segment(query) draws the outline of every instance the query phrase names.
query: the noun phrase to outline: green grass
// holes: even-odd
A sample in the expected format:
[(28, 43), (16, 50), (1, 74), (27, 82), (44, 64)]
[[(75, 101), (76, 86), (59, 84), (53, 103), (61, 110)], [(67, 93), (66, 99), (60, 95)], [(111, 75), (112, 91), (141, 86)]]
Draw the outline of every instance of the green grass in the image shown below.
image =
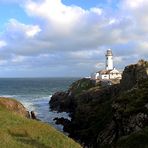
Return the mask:
[(80, 148), (81, 146), (63, 134), (59, 132), (52, 127), (47, 124), (37, 121), (25, 118), (20, 116), (16, 113), (9, 111), (2, 106), (0, 106), (0, 147), (5, 148), (52, 148)]
[(75, 82), (71, 85), (70, 90), (71, 91), (75, 94), (77, 95), (91, 88), (96, 86), (96, 85), (92, 80), (85, 78), (83, 78)]

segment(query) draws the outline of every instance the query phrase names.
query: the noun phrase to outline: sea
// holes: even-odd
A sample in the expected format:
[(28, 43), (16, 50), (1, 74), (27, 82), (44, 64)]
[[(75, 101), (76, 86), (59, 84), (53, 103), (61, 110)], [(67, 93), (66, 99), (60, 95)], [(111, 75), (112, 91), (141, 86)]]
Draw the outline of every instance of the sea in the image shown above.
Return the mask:
[(49, 104), (51, 97), (55, 92), (59, 91), (63, 91), (67, 90), (70, 85), (75, 81), (79, 79), (80, 78), (0, 78), (0, 95), (1, 97), (5, 97), (14, 98), (19, 101), (25, 106), (28, 111), (34, 111), (36, 115), (37, 118), (44, 122), (49, 124), (59, 130), (59, 131), (63, 131), (63, 126), (61, 125), (56, 125), (54, 120), (52, 120), (56, 117), (60, 117), (69, 118), (68, 114), (64, 112), (63, 113), (59, 113), (55, 111), (51, 111)]

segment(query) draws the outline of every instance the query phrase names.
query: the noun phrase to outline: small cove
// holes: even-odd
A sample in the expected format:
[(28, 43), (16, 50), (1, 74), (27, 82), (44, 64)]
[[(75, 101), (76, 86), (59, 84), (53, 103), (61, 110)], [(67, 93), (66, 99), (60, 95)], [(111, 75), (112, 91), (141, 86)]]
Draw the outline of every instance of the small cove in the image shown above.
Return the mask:
[(42, 121), (51, 125), (60, 131), (63, 131), (63, 126), (59, 125), (57, 125), (56, 126), (55, 121), (52, 120), (56, 117), (60, 117), (69, 118), (68, 114), (64, 112), (62, 113), (57, 113), (56, 111), (52, 111), (50, 110), (49, 101), (52, 95), (53, 94), (58, 91), (64, 91), (76, 80), (80, 78), (0, 78), (0, 96), (5, 97), (14, 98), (21, 102), (29, 111), (34, 111), (38, 119), (39, 119)]

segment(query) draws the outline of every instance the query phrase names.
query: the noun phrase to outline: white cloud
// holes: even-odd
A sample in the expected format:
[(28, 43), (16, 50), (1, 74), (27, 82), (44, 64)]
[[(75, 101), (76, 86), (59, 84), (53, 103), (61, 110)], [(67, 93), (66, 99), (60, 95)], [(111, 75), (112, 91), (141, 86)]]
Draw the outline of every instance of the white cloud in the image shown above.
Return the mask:
[(100, 51), (98, 50), (85, 50), (87, 51), (81, 50), (83, 51), (74, 51), (69, 53), (71, 54), (69, 54), (72, 58), (81, 59), (91, 59), (95, 56), (100, 54)]
[(5, 41), (1, 40), (0, 40), (0, 48), (2, 48), (8, 45), (7, 44)]
[(41, 30), (39, 26), (37, 25), (27, 25), (20, 22), (15, 19), (10, 19), (8, 24), (7, 25), (7, 30), (5, 30), (9, 33), (12, 33), (8, 35), (10, 36), (14, 39), (20, 37), (20, 36), (23, 37), (33, 37), (38, 34)]
[(29, 37), (33, 37), (38, 34), (41, 30), (39, 27), (40, 26), (34, 25), (36, 26), (29, 26), (26, 31), (26, 35)]
[(127, 8), (136, 9), (140, 7), (144, 6), (144, 5), (147, 0), (125, 0), (123, 1), (125, 5), (124, 4), (124, 8), (126, 5)]
[(45, 0), (44, 2), (38, 3), (33, 1), (29, 1), (27, 2), (25, 7), (27, 12), (30, 16), (39, 16), (43, 18), (47, 19), (54, 29), (55, 26), (56, 28), (61, 27), (59, 26), (69, 29), (66, 27), (71, 27), (75, 24), (77, 24), (77, 22), (84, 13), (86, 13), (82, 8), (75, 6), (67, 6), (62, 3), (61, 0)]
[(7, 60), (0, 59), (0, 65), (4, 65), (7, 64)]
[(110, 25), (115, 24), (116, 23), (116, 19), (114, 18), (112, 19), (110, 19), (109, 24)]
[[(62, 0), (40, 0), (36, 1), (32, 0), (27, 0), (23, 7), (31, 19), (32, 17), (35, 23), (31, 24), (23, 23), (15, 19), (10, 19), (3, 34), (0, 39), (0, 48), (5, 50), (5, 53), (1, 51), (1, 54), (4, 58), (16, 65), (31, 65), (33, 67), (59, 67), (64, 65), (64, 71), (67, 67), (67, 71), (73, 70), (71, 67), (77, 68), (81, 71), (91, 72), (91, 69), (96, 68), (102, 68), (105, 60), (104, 54), (107, 48), (111, 48), (116, 55), (118, 56), (114, 58), (116, 62), (123, 66), (134, 59), (137, 59), (142, 57), (146, 58), (148, 55), (147, 49), (148, 31), (148, 0), (121, 0), (117, 8), (112, 9), (95, 7), (86, 10), (86, 9), (74, 5), (68, 6), (63, 4)], [(85, 68), (89, 66), (89, 68)]]
[(15, 63), (19, 63), (24, 61), (25, 59), (25, 57), (23, 56), (15, 55), (12, 59), (11, 61)]
[(95, 67), (96, 70), (100, 69), (104, 69), (105, 65), (105, 63), (96, 63), (94, 67)]
[(102, 13), (102, 9), (95, 7), (97, 8), (93, 7), (95, 8), (91, 8), (90, 11), (95, 13), (99, 15), (103, 14)]

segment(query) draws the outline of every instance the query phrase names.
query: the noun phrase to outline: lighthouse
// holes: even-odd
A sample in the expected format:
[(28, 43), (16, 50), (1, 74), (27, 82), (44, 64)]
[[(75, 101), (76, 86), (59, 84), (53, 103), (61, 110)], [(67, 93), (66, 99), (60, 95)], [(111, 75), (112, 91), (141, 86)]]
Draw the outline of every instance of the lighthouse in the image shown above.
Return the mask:
[[(119, 72), (115, 67), (114, 69), (113, 62), (113, 54), (111, 49), (108, 49), (105, 55), (106, 58), (105, 69), (100, 70), (94, 73), (95, 74), (91, 76), (92, 79), (102, 81), (107, 80), (109, 82), (109, 86), (111, 81), (112, 80), (116, 80), (114, 79), (119, 80), (122, 78), (122, 72)], [(116, 82), (118, 82), (117, 80)]]
[(106, 55), (106, 70), (113, 70), (113, 57), (112, 50), (110, 49), (108, 49)]

